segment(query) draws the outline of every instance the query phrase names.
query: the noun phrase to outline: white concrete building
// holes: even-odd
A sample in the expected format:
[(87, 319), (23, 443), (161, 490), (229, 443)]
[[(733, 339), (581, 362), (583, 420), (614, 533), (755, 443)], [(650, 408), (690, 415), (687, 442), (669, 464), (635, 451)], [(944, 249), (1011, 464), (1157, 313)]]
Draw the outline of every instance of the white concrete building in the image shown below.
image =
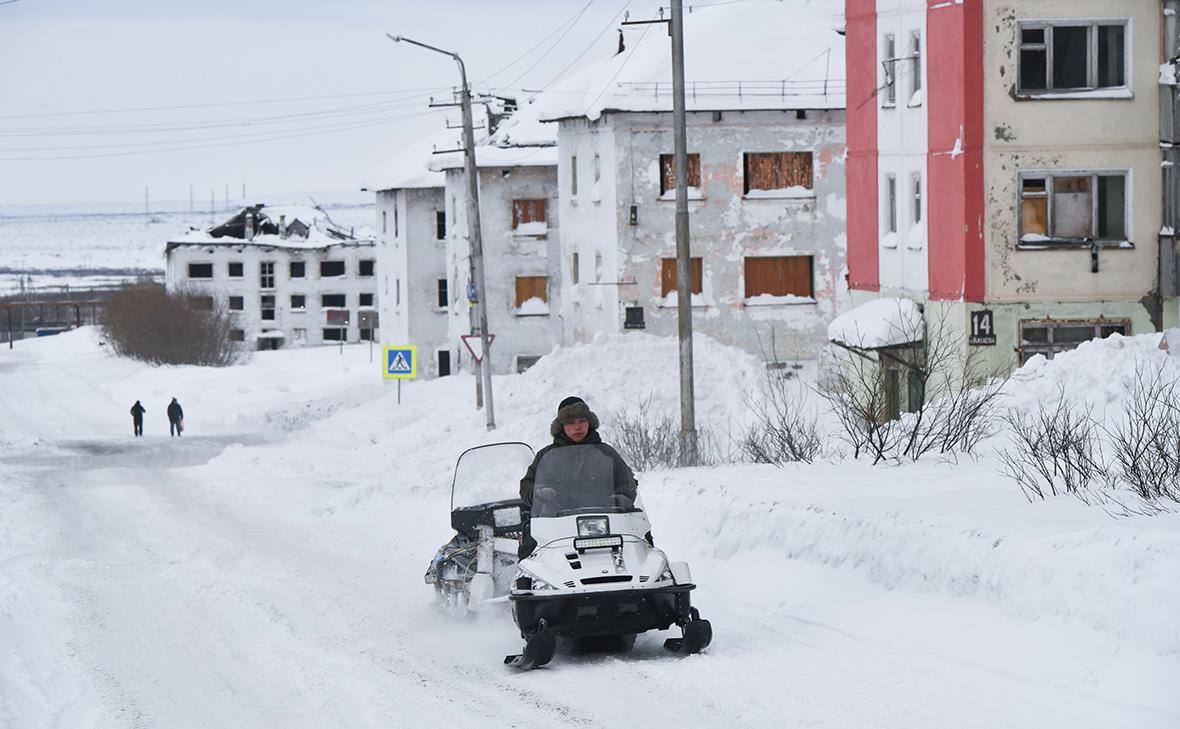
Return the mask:
[(445, 263), (449, 227), (444, 201), (444, 173), (428, 169), (435, 147), (453, 148), (456, 133), (449, 131), (410, 145), (370, 174), (364, 189), (375, 192), (380, 290), (381, 339), (384, 345), (412, 345), (418, 348), (420, 378), (450, 375), (462, 349), (459, 341), (448, 336), (448, 313), (452, 296)]
[(166, 287), (171, 291), (184, 290), (204, 298), (210, 307), (223, 307), (235, 320), (234, 338), (258, 349), (370, 340), (376, 337), (377, 287), (376, 242), (369, 236), (353, 237), (353, 233), (332, 224), (323, 212), (305, 207), (256, 205), (244, 209), (227, 222), (204, 231), (193, 231), (166, 244)]
[[(685, 17), (688, 176), (694, 331), (777, 361), (796, 356), (813, 357), (826, 341), (826, 325), (848, 301), (845, 278), (844, 61), (842, 2), (821, 0), (807, 4), (756, 1), (700, 7)], [(672, 337), (677, 331), (676, 287), (675, 188), (670, 52), (664, 32), (629, 31), (625, 50), (555, 85), (543, 96), (541, 119), (558, 121), (559, 189), (564, 337), (571, 341), (587, 341), (597, 333), (641, 329)]]

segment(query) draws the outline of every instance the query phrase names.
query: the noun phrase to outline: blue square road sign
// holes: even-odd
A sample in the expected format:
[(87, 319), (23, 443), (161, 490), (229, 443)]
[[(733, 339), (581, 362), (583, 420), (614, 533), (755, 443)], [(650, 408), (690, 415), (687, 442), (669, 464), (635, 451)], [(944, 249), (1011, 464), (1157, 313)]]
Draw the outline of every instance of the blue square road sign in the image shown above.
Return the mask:
[(384, 350), (383, 365), (383, 378), (404, 379), (416, 379), (416, 346), (385, 346)]

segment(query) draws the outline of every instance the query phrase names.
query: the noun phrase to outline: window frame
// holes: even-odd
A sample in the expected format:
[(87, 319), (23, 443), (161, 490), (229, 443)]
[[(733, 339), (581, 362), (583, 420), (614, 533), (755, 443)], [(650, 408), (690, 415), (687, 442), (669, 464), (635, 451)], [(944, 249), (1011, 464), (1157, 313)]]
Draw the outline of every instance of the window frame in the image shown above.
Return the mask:
[(275, 294), (263, 294), (259, 296), (260, 308), (260, 319), (264, 321), (275, 321), (277, 317), (277, 300)]
[[(528, 274), (514, 276), (514, 302), (513, 311), (518, 316), (549, 316), (549, 312), (548, 307), (550, 298), (549, 295), (549, 279), (548, 275), (540, 274)], [(542, 296), (539, 297), (546, 306), (546, 311), (542, 313), (521, 313), (520, 310), (524, 302), (534, 297), (532, 296), (522, 296), (521, 281), (536, 281), (539, 280), (543, 282)], [(535, 293), (535, 291), (526, 291), (526, 293)]]
[[(548, 228), (548, 198), (541, 198), (515, 198), (511, 200), (511, 229), (514, 235), (537, 235), (533, 233), (521, 232), (521, 226), (539, 222), (542, 223), (546, 233)], [(541, 216), (539, 221), (532, 217), (536, 212), (539, 206)], [(527, 216), (528, 220), (523, 219)]]
[(883, 73), (882, 88), (885, 92), (881, 106), (885, 108), (896, 108), (896, 36), (892, 33), (887, 33), (883, 35), (882, 45), (883, 55), (881, 62)]
[(437, 311), (444, 311), (448, 309), (450, 301), (449, 284), (449, 280), (445, 277), (440, 277), (436, 279), (436, 299), (434, 309)]
[(274, 290), (276, 287), (275, 261), (261, 261), (259, 264), (259, 286), (261, 290)]
[[(1135, 248), (1131, 227), (1132, 219), (1132, 172), (1131, 168), (1115, 169), (1060, 169), (1046, 170), (1036, 169), (1018, 170), (1015, 189), (1016, 207), (1016, 249), (1035, 249), (1049, 248), (1089, 247), (1093, 242), (1103, 247)], [(1063, 237), (1054, 235), (1054, 178), (1090, 177), (1091, 207), (1090, 235), (1080, 238)], [(1099, 238), (1097, 233), (1099, 220), (1098, 180), (1103, 177), (1123, 177), (1123, 238)], [(1040, 198), (1042, 194), (1025, 194), (1024, 183), (1026, 179), (1044, 179), (1046, 183), (1043, 196), (1046, 200), (1046, 232), (1043, 239), (1024, 239), (1026, 234), (1023, 229), (1023, 204), (1025, 199)]]
[[(1056, 354), (1076, 349), (1083, 341), (1058, 343), (1054, 341), (1054, 330), (1065, 328), (1093, 327), (1095, 335), (1090, 341), (1107, 337), (1116, 332), (1109, 332), (1103, 336), (1102, 330), (1121, 328), (1123, 336), (1131, 336), (1133, 332), (1131, 319), (1060, 319), (1044, 318), (1042, 319), (1023, 319), (1018, 322), (1017, 333), (1017, 352), (1020, 365), (1024, 364), (1033, 356), (1040, 354), (1051, 360)], [(1045, 343), (1033, 342), (1026, 343), (1026, 329), (1047, 329), (1046, 339)]]
[[(784, 304), (797, 303), (815, 304), (815, 256), (807, 254), (797, 255), (755, 256), (743, 256), (742, 267), (743, 300), (746, 306), (760, 305), (756, 302), (750, 302), (754, 298), (765, 294), (774, 297), (794, 296), (805, 300), (797, 302), (780, 302)], [(808, 293), (804, 294), (787, 291), (783, 293), (774, 293), (770, 291), (759, 291), (753, 294), (751, 283), (755, 277), (751, 275), (751, 262), (756, 261), (772, 261), (779, 259), (806, 259), (808, 263)]]
[[(244, 263), (240, 261), (231, 261), (227, 263), (227, 277), (231, 279), (239, 279), (244, 278)], [(237, 266), (237, 274), (234, 273), (234, 267)]]
[[(375, 298), (375, 294), (371, 292), (360, 292), (358, 295), (358, 308), (374, 308), (376, 299)], [(368, 297), (368, 303), (365, 303), (365, 297)]]
[[(359, 259), (357, 263), (357, 276), (360, 278), (371, 278), (375, 276), (376, 268), (376, 259)], [(368, 268), (368, 273), (364, 272), (366, 268)]]
[[(743, 199), (815, 199), (815, 162), (813, 150), (779, 150), (770, 152), (743, 152), (742, 164), (743, 194)], [(766, 188), (752, 187), (751, 180), (751, 164), (755, 158), (771, 157), (784, 162), (792, 157), (805, 155), (807, 159), (808, 180), (806, 185), (787, 185), (783, 187)], [(803, 187), (803, 193), (787, 192), (790, 188)], [(781, 170), (776, 170), (775, 176), (785, 175), (787, 171)]]
[[(186, 278), (193, 280), (212, 280), (215, 278), (214, 265), (212, 262), (195, 262), (189, 261), (186, 266)], [(203, 272), (204, 267), (208, 267), (208, 276), (193, 276), (194, 267), (200, 267)]]
[[(236, 295), (232, 295), (228, 297), (227, 304), (227, 310), (232, 312), (239, 311), (244, 311), (244, 296)], [(235, 301), (239, 305), (234, 307)]]
[[(347, 266), (344, 259), (326, 259), (319, 262), (319, 278), (339, 278), (347, 276)], [(325, 274), (325, 266), (330, 264), (339, 264), (340, 268), (340, 273), (336, 274)]]
[[(677, 284), (678, 284), (677, 257), (661, 257), (659, 275), (661, 293), (659, 298), (664, 299), (670, 293), (678, 291)], [(691, 295), (698, 296), (703, 295), (703, 256), (690, 256), (690, 263), (692, 286)]]
[[(347, 308), (347, 294), (343, 293), (320, 293), (320, 307), (323, 309), (343, 309)], [(340, 304), (328, 303), (325, 299), (328, 297), (340, 297)]]
[[(1114, 94), (1114, 98), (1133, 98), (1131, 31), (1132, 23), (1130, 17), (1083, 17), (1075, 18), (1018, 19), (1015, 25), (1014, 54), (1016, 62), (1014, 93), (1016, 99), (1091, 98)], [(1081, 87), (1057, 88), (1053, 86), (1054, 67), (1053, 28), (1085, 27), (1087, 31), (1087, 54), (1086, 85)], [(1121, 26), (1123, 31), (1122, 84), (1099, 87), (1099, 29), (1103, 26)], [(1044, 55), (1045, 88), (1024, 88), (1023, 83), (1025, 70), (1023, 56), (1026, 51), (1043, 51)], [(1041, 43), (1023, 41), (1023, 30), (1043, 29), (1044, 33)]]
[(910, 34), (910, 47), (907, 59), (910, 63), (911, 74), (910, 91), (910, 97), (907, 101), (907, 106), (913, 108), (922, 106), (922, 101), (914, 102), (913, 97), (923, 89), (922, 78), (922, 62), (921, 39), (922, 35), (920, 30), (912, 30)]
[[(290, 311), (295, 312), (305, 312), (307, 309), (307, 296), (304, 294), (290, 294)], [(301, 301), (301, 303), (297, 303), (297, 299)]]
[[(660, 154), (658, 160), (660, 175), (660, 199), (675, 199), (675, 154)], [(688, 153), (687, 170), (687, 194), (690, 199), (702, 199), (701, 164), (699, 153)], [(693, 181), (694, 173), (696, 178), (694, 186)]]
[[(290, 279), (302, 278), (306, 278), (306, 261), (290, 261), (288, 269)], [(299, 266), (299, 274), (295, 273), (295, 267)]]
[(442, 241), (446, 240), (447, 234), (447, 218), (445, 210), (435, 210), (435, 241)]

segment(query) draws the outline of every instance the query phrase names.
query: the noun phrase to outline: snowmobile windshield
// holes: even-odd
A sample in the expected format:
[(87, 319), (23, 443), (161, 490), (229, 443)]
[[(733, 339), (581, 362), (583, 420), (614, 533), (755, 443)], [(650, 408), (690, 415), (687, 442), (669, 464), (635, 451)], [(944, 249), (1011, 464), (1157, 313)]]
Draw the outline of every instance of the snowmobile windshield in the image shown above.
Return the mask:
[(554, 448), (544, 455), (536, 470), (531, 513), (532, 517), (553, 517), (579, 513), (631, 511), (635, 506), (626, 496), (616, 494), (615, 461), (596, 446), (587, 444)]
[(453, 484), (451, 510), (518, 498), (520, 480), (530, 466), (534, 456), (532, 449), (526, 444), (517, 442), (506, 442), (470, 448), (461, 455), (456, 465)]

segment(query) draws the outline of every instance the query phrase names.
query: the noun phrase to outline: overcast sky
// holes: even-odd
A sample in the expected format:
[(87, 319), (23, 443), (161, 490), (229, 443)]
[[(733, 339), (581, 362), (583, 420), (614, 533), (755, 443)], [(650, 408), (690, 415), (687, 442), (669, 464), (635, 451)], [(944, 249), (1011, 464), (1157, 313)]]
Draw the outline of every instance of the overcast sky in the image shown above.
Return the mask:
[(188, 202), (192, 185), (197, 208), (208, 207), (211, 191), (221, 204), (227, 184), (236, 202), (245, 183), (248, 198), (263, 201), (299, 192), (358, 190), (366, 173), (405, 144), (442, 127), (446, 117), (426, 105), (430, 94), (446, 100), (459, 77), (455, 63), (445, 57), (386, 39), (385, 32), (405, 35), (461, 54), (477, 92), (543, 87), (564, 69), (612, 53), (624, 8), (635, 18), (652, 17), (659, 0), (200, 0), (20, 0), (0, 5), (0, 207), (28, 203), (142, 202), (148, 186), (153, 202)]

